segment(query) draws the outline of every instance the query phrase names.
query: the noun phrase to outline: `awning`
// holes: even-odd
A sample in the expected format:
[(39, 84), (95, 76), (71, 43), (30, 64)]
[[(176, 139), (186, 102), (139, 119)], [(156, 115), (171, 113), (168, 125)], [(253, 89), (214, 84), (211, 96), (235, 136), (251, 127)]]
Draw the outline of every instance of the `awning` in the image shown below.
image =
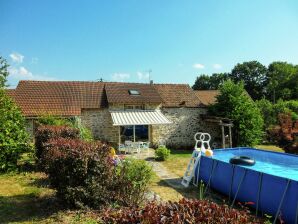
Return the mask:
[(158, 110), (136, 110), (138, 111), (130, 110), (125, 110), (127, 111), (120, 110), (116, 110), (114, 111), (110, 111), (112, 118), (113, 122), (113, 126), (117, 126), (138, 125), (147, 125), (166, 124), (170, 124), (173, 122), (171, 122)]

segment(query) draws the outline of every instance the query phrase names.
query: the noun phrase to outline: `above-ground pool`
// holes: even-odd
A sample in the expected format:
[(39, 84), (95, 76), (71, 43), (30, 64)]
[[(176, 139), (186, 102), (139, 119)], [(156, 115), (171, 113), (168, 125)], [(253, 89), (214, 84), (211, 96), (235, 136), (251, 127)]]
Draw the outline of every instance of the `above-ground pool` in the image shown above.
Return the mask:
[[(228, 149), (222, 149), (214, 150), (214, 154), (212, 158), (204, 156), (201, 157), (200, 162), (195, 171), (195, 179), (202, 180), (210, 187), (220, 192), (229, 196), (232, 201), (235, 200), (250, 204), (259, 211), (261, 211), (266, 214), (270, 214), (277, 217), (281, 217), (286, 223), (291, 223), (298, 224), (298, 156), (282, 153), (271, 152), (267, 151), (250, 148), (232, 148)], [(247, 166), (233, 165), (229, 163), (230, 158), (236, 156), (247, 156), (255, 159), (256, 162), (254, 166)]]

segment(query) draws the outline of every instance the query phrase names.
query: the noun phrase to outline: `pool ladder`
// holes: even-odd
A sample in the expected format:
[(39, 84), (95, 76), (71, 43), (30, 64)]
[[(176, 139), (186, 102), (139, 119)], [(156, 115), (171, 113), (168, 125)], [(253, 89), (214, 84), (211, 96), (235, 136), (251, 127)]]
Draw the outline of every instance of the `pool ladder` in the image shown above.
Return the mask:
[(197, 166), (200, 159), (201, 153), (201, 151), (197, 149), (195, 149), (192, 154), (192, 157), (188, 164), (187, 169), (185, 173), (181, 183), (184, 187), (188, 187), (191, 181), (194, 176), (195, 169)]

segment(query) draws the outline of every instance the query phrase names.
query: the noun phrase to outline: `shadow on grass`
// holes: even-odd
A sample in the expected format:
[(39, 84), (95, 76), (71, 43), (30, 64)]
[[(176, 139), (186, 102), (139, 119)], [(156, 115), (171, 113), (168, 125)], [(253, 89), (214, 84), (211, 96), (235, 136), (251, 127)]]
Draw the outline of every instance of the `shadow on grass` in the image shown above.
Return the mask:
[(11, 196), (0, 196), (0, 223), (22, 222), (27, 221), (36, 221), (44, 219), (48, 217), (62, 209), (59, 205), (55, 198), (56, 197), (39, 197), (32, 193), (30, 194), (19, 195)]
[[(200, 199), (200, 195), (199, 191), (200, 191), (199, 187), (193, 185), (192, 183), (186, 188), (181, 184), (182, 178), (177, 178), (173, 179), (161, 180), (157, 183), (160, 186), (165, 186), (173, 188), (175, 190), (179, 193), (184, 197), (190, 199)], [(224, 203), (228, 201), (227, 197), (216, 192), (211, 189), (208, 189), (204, 195), (203, 193), (203, 199), (207, 199), (217, 203), (220, 204)], [(204, 186), (203, 191), (204, 193), (206, 189)]]

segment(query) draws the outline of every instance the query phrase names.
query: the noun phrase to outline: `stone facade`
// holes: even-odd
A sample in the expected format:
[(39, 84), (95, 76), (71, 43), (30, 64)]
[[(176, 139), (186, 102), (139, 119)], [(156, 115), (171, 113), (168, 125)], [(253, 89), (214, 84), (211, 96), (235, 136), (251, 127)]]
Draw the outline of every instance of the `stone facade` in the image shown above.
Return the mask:
[[(206, 109), (202, 108), (162, 108), (161, 111), (173, 123), (169, 125), (152, 125), (149, 129), (149, 139), (154, 147), (160, 144), (164, 144), (171, 148), (178, 148), (182, 149), (187, 148), (193, 148), (195, 143), (194, 138), (195, 133), (200, 131), (210, 133), (213, 138), (212, 142), (215, 136), (220, 136), (220, 130), (217, 125), (205, 123), (200, 117), (201, 114), (206, 114)], [(113, 125), (109, 110), (114, 109), (123, 109), (123, 106), (119, 105), (114, 105), (107, 109), (86, 109), (82, 110), (81, 117), (82, 124), (91, 130), (95, 139), (107, 141), (111, 143), (112, 145), (117, 146), (119, 139), (119, 127)], [(159, 107), (158, 105), (151, 105), (150, 109), (155, 109)], [(150, 108), (146, 105), (146, 109)]]
[(84, 126), (90, 129), (92, 133), (94, 138), (99, 140), (111, 142), (113, 144), (117, 143), (119, 138), (119, 127), (117, 127), (113, 126), (112, 118), (108, 109), (83, 109), (81, 113), (81, 121)]
[(173, 123), (169, 125), (153, 125), (151, 131), (152, 137), (152, 141), (153, 145), (165, 144), (170, 148), (184, 149), (185, 148), (193, 148), (195, 144), (194, 135), (198, 132), (205, 132), (210, 133), (212, 138), (211, 143), (215, 140), (213, 139), (220, 134), (218, 126), (213, 124), (208, 124), (203, 121), (200, 116), (202, 114), (206, 114), (207, 110), (204, 108), (162, 108), (162, 113)]

